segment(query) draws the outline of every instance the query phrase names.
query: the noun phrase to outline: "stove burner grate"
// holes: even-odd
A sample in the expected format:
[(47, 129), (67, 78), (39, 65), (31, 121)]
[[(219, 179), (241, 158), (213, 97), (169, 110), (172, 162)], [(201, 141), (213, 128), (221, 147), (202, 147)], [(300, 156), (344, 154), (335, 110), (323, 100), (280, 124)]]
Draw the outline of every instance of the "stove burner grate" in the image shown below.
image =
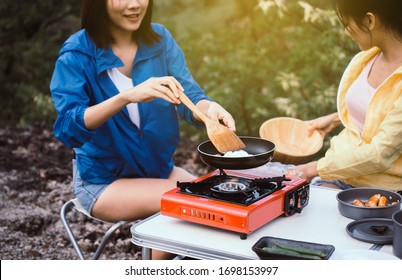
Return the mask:
[(179, 188), (178, 193), (186, 194), (196, 196), (223, 201), (246, 206), (251, 204), (263, 198), (284, 187), (283, 182), (286, 176), (265, 178), (252, 179), (227, 175), (225, 174), (212, 176), (202, 181), (196, 182), (178, 182), (177, 185)]
[(246, 190), (247, 186), (245, 184), (237, 182), (224, 182), (220, 184), (217, 187), (218, 190), (223, 192), (234, 193)]

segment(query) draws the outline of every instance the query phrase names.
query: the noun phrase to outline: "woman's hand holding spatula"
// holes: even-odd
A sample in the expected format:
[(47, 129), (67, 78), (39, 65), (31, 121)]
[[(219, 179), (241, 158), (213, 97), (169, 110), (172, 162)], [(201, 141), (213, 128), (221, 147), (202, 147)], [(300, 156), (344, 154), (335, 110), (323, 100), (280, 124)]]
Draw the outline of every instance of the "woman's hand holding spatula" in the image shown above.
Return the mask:
[[(214, 102), (209, 102), (208, 107), (206, 114), (203, 113), (187, 96), (181, 89), (176, 87), (176, 91), (178, 91), (179, 95), (178, 99), (194, 113), (196, 117), (204, 123), (206, 127), (208, 137), (212, 143), (219, 152), (223, 154), (230, 151), (235, 151), (244, 149), (245, 145), (241, 139), (234, 133), (235, 129), (234, 119), (232, 117), (223, 107), (218, 104)], [(220, 124), (221, 119), (225, 124), (225, 125)], [(163, 85), (169, 88), (169, 85)]]
[(220, 119), (225, 117), (218, 114), (226, 113), (230, 116), (226, 116), (231, 118), (230, 114), (225, 111), (219, 104), (214, 103), (210, 104), (208, 115), (215, 116), (215, 119), (209, 118), (195, 106), (193, 102), (188, 98), (184, 92), (180, 91), (180, 95), (179, 100), (190, 109), (193, 113), (197, 115), (200, 120), (203, 121), (206, 127), (208, 137), (212, 143), (219, 152), (223, 154), (230, 151), (235, 151), (240, 150), (245, 148), (245, 144), (243, 142), (234, 132), (234, 119), (232, 123), (226, 119), (228, 127), (223, 125), (219, 121)]

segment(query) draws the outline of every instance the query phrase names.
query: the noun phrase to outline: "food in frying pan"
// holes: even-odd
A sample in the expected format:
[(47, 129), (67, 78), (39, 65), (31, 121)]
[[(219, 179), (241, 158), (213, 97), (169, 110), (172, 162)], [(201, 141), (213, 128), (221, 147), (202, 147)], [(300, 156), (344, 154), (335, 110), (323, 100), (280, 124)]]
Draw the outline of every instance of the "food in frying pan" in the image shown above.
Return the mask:
[(353, 202), (353, 205), (360, 206), (365, 206), (363, 202), (361, 200), (357, 199), (356, 198)]
[(366, 202), (365, 205), (367, 207), (377, 207), (378, 205), (375, 201), (371, 200), (370, 200)]
[(378, 203), (378, 206), (386, 206), (388, 204), (388, 200), (385, 196), (381, 196)]
[(243, 150), (239, 150), (235, 151), (229, 151), (224, 154), (223, 157), (230, 157), (234, 158), (245, 157), (252, 156), (252, 155)]
[[(360, 199), (356, 199), (353, 201), (353, 205), (362, 207), (366, 206), (367, 207), (380, 207), (389, 205), (389, 201), (387, 197), (383, 196), (380, 195), (382, 194), (376, 194), (372, 196), (371, 196), (369, 200), (365, 203), (363, 203)], [(392, 202), (391, 205), (397, 204), (397, 202)]]
[(370, 207), (377, 206), (378, 206), (378, 203), (381, 197), (381, 194), (376, 194), (372, 196), (371, 196), (369, 200), (367, 201), (365, 205)]

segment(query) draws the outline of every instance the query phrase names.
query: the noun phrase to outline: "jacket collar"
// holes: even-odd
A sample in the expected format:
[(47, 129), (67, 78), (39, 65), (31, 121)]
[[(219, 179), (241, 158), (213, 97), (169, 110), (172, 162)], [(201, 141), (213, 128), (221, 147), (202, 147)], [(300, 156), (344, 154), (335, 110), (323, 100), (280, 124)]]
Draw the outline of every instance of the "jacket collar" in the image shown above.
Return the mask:
[(96, 67), (97, 75), (101, 75), (100, 74), (108, 69), (112, 68), (121, 67), (124, 65), (122, 61), (114, 54), (111, 48), (107, 50), (98, 48), (96, 54)]
[[(112, 49), (110, 48), (107, 50), (97, 48), (97, 55), (96, 59), (97, 69), (97, 74), (100, 75), (104, 71), (108, 69), (113, 68), (120, 67), (124, 65), (122, 61), (114, 54)], [(139, 40), (138, 45), (138, 49), (135, 57), (134, 64), (138, 63), (138, 62), (146, 60), (156, 56), (163, 51), (162, 44), (158, 43), (154, 44), (150, 46), (146, 45), (142, 40)]]
[(145, 44), (144, 40), (139, 40), (137, 53), (135, 58), (134, 63), (135, 64), (141, 61), (149, 59), (158, 55), (163, 52), (163, 46), (161, 42), (157, 43), (154, 44), (150, 46)]
[[(362, 70), (369, 61), (380, 52), (381, 52), (381, 49), (377, 47), (373, 47), (373, 48), (361, 53), (362, 57), (361, 60), (357, 60), (355, 64), (358, 67)], [(397, 74), (402, 74), (402, 66), (399, 66), (392, 74), (392, 75)]]
[[(367, 63), (381, 51), (378, 47), (374, 47), (366, 51), (362, 51), (354, 57), (344, 73), (341, 80), (340, 85), (338, 89), (337, 100), (337, 108), (342, 122), (345, 126), (350, 128), (356, 132), (357, 128), (351, 120), (347, 109), (346, 102), (346, 95), (347, 91), (351, 85), (353, 83), (363, 70)], [(396, 77), (402, 75), (402, 66), (398, 67), (386, 81)], [(378, 91), (386, 82), (385, 82), (379, 86), (377, 90)]]
[[(101, 48), (96, 47), (96, 46), (85, 30), (83, 29), (76, 33), (71, 36), (64, 44), (60, 51), (60, 55), (66, 52), (73, 51), (78, 51), (87, 55), (91, 57), (95, 58), (97, 76), (106, 70), (112, 68), (120, 67), (124, 65), (122, 61), (114, 54), (112, 49), (110, 48), (106, 50)], [(154, 44), (150, 46), (146, 45), (142, 40), (139, 40), (138, 45), (138, 50), (135, 59), (134, 63), (149, 59), (160, 54), (163, 50), (163, 46), (161, 42)]]

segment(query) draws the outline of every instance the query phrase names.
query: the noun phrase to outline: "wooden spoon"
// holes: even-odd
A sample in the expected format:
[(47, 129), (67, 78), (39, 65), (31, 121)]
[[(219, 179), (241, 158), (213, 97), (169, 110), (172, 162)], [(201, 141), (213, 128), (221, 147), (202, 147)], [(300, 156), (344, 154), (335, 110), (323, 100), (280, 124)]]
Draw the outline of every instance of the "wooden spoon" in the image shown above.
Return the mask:
[(240, 150), (245, 148), (245, 145), (241, 139), (232, 131), (225, 126), (216, 121), (209, 118), (196, 107), (192, 101), (188, 98), (184, 92), (180, 92), (180, 101), (185, 105), (203, 121), (206, 127), (208, 137), (212, 143), (219, 152), (223, 154), (229, 151), (235, 151)]

